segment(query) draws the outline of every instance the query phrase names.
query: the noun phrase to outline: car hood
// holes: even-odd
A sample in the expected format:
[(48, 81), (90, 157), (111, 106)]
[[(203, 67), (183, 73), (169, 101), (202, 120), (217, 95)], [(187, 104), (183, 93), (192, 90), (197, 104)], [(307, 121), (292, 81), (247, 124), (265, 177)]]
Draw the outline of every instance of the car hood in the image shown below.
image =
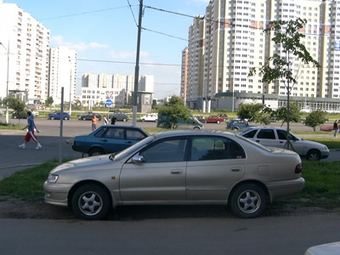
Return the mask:
[(102, 155), (98, 156), (83, 158), (70, 161), (66, 163), (64, 163), (58, 166), (51, 171), (50, 174), (54, 174), (66, 171), (71, 171), (69, 170), (75, 171), (79, 171), (77, 170), (83, 171), (90, 170), (94, 170), (101, 168), (105, 168), (105, 165), (110, 165), (111, 169), (112, 167), (112, 163), (115, 162), (111, 160), (109, 154), (105, 154), (107, 155)]

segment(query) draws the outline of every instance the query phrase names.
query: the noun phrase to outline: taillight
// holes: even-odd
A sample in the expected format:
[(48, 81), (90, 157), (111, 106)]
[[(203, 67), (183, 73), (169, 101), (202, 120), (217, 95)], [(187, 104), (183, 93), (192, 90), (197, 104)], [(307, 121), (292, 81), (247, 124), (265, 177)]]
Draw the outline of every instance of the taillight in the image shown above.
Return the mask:
[(296, 174), (302, 173), (302, 164), (300, 163), (296, 166), (295, 171)]

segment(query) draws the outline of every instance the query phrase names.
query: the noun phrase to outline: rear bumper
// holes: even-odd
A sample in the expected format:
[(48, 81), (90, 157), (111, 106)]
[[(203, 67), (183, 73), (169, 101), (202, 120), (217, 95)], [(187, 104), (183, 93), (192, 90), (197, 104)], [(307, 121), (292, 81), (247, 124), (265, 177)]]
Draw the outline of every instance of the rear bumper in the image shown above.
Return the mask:
[(275, 200), (292, 198), (302, 191), (303, 188), (305, 184), (305, 182), (304, 178), (300, 177), (300, 178), (292, 180), (283, 181), (277, 182), (273, 182), (269, 184), (267, 184), (268, 190), (270, 197), (271, 202)]

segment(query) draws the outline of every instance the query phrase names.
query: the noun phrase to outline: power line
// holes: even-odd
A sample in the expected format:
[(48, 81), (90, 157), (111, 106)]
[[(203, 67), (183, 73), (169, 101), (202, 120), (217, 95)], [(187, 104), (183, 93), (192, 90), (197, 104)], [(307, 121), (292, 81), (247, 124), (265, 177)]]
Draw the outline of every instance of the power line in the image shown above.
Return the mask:
[[(126, 64), (135, 64), (135, 62), (121, 61), (106, 60), (90, 59), (85, 59), (79, 58), (76, 60), (87, 62), (96, 62), (109, 63)], [(139, 63), (142, 65), (162, 66), (169, 66), (178, 67), (182, 65), (180, 64), (176, 64), (158, 63)]]

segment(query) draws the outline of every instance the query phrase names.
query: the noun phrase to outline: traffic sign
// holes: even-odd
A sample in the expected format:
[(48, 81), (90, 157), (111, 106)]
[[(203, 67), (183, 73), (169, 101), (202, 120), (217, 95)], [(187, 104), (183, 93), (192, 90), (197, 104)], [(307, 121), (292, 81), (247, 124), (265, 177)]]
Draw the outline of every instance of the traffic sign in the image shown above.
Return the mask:
[(112, 100), (108, 99), (106, 101), (106, 105), (107, 107), (111, 107), (113, 103)]

